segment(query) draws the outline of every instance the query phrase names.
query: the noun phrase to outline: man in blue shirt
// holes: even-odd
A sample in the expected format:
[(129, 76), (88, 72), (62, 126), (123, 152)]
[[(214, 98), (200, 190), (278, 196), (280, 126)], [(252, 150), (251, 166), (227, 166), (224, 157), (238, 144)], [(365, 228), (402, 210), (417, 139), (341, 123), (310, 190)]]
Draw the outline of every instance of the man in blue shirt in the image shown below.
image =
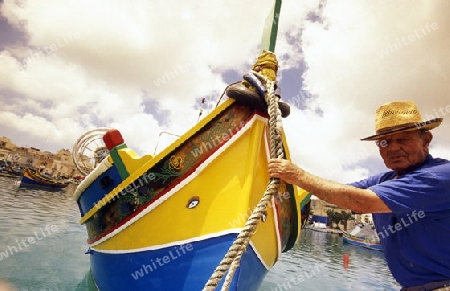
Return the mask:
[(450, 161), (432, 157), (429, 153), (429, 145), (433, 137), (429, 130), (441, 125), (442, 117), (427, 121), (423, 121), (415, 103), (410, 101), (397, 101), (382, 105), (376, 112), (376, 134), (363, 139), (376, 141), (381, 156), (387, 168), (391, 170), (348, 185), (324, 179), (307, 172), (291, 162), (283, 159), (270, 159), (269, 170), (270, 175), (296, 185), (312, 193), (321, 199), (358, 213), (373, 213), (374, 222), (384, 250), (386, 260), (393, 276), (403, 287), (403, 291), (428, 290), (450, 290), (450, 237)]

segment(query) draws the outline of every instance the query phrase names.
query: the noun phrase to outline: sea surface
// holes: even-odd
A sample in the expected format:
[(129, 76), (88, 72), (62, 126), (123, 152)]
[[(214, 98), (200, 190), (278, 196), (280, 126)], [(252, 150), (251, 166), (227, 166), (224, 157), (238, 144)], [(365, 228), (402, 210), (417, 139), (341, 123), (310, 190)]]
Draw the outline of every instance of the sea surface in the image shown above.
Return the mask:
[[(74, 188), (70, 188), (63, 192), (49, 192), (41, 190), (19, 190), (16, 185), (17, 179), (0, 177), (0, 287), (2, 279), (12, 283), (19, 291), (68, 290), (86, 291), (96, 290), (89, 269), (89, 255), (84, 254), (87, 249), (85, 227), (78, 224), (80, 217), (76, 203), (71, 198)], [(399, 286), (392, 277), (387, 267), (383, 253), (341, 243), (343, 238), (337, 235), (309, 230), (303, 230), (301, 237), (293, 249), (283, 255), (266, 277), (260, 289), (264, 291), (307, 290), (400, 290)], [(348, 268), (344, 268), (344, 254), (349, 256)]]

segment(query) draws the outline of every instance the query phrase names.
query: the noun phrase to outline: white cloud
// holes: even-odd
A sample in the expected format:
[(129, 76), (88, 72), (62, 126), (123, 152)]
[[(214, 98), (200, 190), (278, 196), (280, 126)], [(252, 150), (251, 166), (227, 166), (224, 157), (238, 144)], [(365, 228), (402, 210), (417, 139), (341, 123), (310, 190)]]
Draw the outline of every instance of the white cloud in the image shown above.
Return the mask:
[[(298, 162), (314, 169), (316, 173), (326, 175), (328, 169), (337, 169), (330, 177), (342, 180), (357, 178), (360, 174), (341, 171), (349, 157), (361, 157), (361, 161), (367, 158), (367, 143), (356, 140), (374, 133), (374, 123), (375, 111), (381, 104), (395, 100), (412, 100), (417, 103), (424, 116), (436, 108), (445, 107), (450, 104), (448, 79), (450, 63), (450, 55), (447, 48), (450, 43), (448, 35), (450, 28), (446, 12), (450, 7), (450, 3), (442, 1), (415, 1), (413, 6), (409, 1), (380, 2), (350, 1), (328, 1), (323, 11), (324, 24), (310, 23), (306, 25), (302, 37), (302, 45), (305, 61), (308, 68), (303, 76), (305, 80), (304, 84), (309, 92), (318, 96), (311, 105), (320, 107), (324, 111), (323, 118), (311, 114), (307, 119), (303, 111), (297, 125), (286, 125), (295, 127), (290, 134), (291, 147), (298, 144), (294, 139), (300, 140), (304, 137), (303, 148), (296, 149)], [(442, 134), (450, 129), (450, 124), (446, 119), (441, 128), (435, 130), (435, 139), (449, 145), (448, 137)], [(417, 39), (407, 45), (399, 46), (397, 51), (392, 45), (410, 35)], [(377, 53), (386, 48), (390, 49), (389, 44), (393, 48), (389, 55), (381, 59)], [(449, 159), (450, 154), (448, 148), (439, 147), (438, 154)], [(439, 28), (427, 30), (426, 24), (436, 23)], [(378, 156), (375, 151), (369, 156)]]
[[(199, 107), (195, 108), (196, 99), (217, 94), (226, 88), (221, 73), (230, 69), (243, 73), (250, 69), (259, 52), (259, 45), (265, 19), (274, 1), (198, 1), (194, 3), (178, 1), (97, 1), (77, 0), (63, 1), (49, 0), (19, 1), (3, 2), (2, 15), (26, 36), (27, 43), (7, 44), (0, 54), (0, 118), (2, 127), (45, 139), (49, 149), (70, 148), (80, 134), (95, 127), (116, 127), (121, 130), (128, 145), (142, 154), (153, 153), (160, 132), (183, 133), (198, 120)], [(276, 51), (282, 70), (298, 68), (303, 60), (307, 68), (302, 77), (305, 89), (314, 96), (306, 102), (308, 109), (302, 111), (292, 108), (292, 115), (283, 121), (294, 161), (316, 174), (343, 181), (349, 181), (362, 178), (369, 173), (367, 162), (377, 156), (372, 143), (360, 142), (359, 138), (373, 134), (374, 128), (374, 112), (380, 104), (393, 100), (408, 99), (416, 101), (424, 116), (433, 114), (450, 105), (450, 89), (449, 22), (446, 16), (450, 3), (443, 1), (394, 1), (316, 1), (283, 1)], [(450, 136), (443, 134), (449, 131), (448, 112), (442, 126), (435, 130), (434, 152), (449, 159)], [(411, 35), (416, 38), (401, 46), (398, 42)], [(162, 143), (166, 145), (172, 141), (167, 135)], [(158, 108), (146, 108), (146, 104), (158, 104)], [(317, 107), (323, 111), (322, 117), (315, 113)], [(434, 22), (438, 29), (427, 29)], [(161, 115), (167, 112), (167, 116), (162, 123)]]

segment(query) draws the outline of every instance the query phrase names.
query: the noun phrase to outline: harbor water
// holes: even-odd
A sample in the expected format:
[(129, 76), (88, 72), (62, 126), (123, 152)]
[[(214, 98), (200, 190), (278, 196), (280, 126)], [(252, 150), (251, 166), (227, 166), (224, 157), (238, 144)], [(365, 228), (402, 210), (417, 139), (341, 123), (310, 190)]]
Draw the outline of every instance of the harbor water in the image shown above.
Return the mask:
[[(87, 249), (85, 227), (78, 224), (80, 217), (76, 203), (70, 198), (75, 187), (70, 187), (63, 192), (49, 192), (41, 190), (31, 190), (17, 189), (17, 179), (0, 177), (0, 287), (2, 279), (11, 282), (19, 291), (68, 290), (86, 291), (96, 290), (89, 269), (89, 255), (84, 254)], [(349, 245), (344, 245), (339, 235), (307, 230), (303, 230), (301, 237), (293, 249), (282, 255), (275, 267), (270, 270), (259, 290), (266, 291), (307, 290), (400, 290), (399, 286), (392, 277), (384, 260), (383, 253)], [(343, 257), (348, 257), (348, 265), (344, 264)]]

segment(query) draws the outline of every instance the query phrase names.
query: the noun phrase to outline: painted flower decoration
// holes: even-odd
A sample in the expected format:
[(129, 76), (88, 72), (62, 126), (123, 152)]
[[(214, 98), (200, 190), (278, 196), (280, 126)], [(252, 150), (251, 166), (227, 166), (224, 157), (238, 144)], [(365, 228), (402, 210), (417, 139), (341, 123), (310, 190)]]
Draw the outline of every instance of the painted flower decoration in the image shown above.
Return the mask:
[(174, 170), (181, 171), (179, 170), (183, 169), (184, 163), (183, 159), (181, 157), (173, 155), (173, 156), (170, 157), (169, 163), (169, 167)]

